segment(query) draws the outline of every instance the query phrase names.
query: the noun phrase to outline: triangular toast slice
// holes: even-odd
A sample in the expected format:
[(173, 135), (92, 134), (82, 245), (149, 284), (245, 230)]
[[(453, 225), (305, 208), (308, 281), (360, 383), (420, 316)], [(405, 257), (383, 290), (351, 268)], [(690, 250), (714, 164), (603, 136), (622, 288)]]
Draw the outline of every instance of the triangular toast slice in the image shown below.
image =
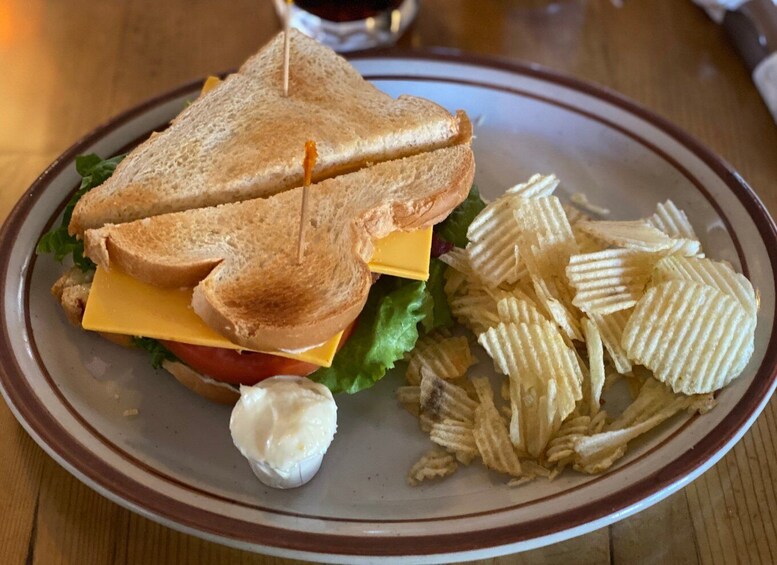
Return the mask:
[(432, 101), (405, 95), (394, 99), (371, 85), (345, 60), (330, 49), (292, 29), (290, 41), (290, 93), (287, 98), (282, 91), (283, 38), (281, 33), (242, 66), (240, 70), (192, 103), (163, 131), (155, 134), (128, 155), (106, 182), (81, 198), (73, 214), (69, 232), (80, 235), (87, 229), (100, 227), (107, 223), (121, 223), (161, 214), (264, 197), (302, 184), (302, 158), (306, 139), (315, 139), (320, 157), (313, 172), (314, 181), (351, 171), (372, 163), (420, 153), (456, 143), (459, 133), (459, 119)]
[(297, 349), (319, 344), (341, 330), (358, 316), (367, 298), (373, 278), (367, 265), (373, 253), (373, 241), (398, 230), (413, 230), (439, 223), (466, 197), (474, 176), (474, 157), (467, 143), (392, 161), (384, 162), (309, 186), (309, 215), (303, 261), (297, 265), (296, 251), (302, 188), (293, 189), (266, 198), (157, 216), (127, 223), (106, 226), (85, 232), (86, 254), (102, 268), (116, 267), (138, 279), (159, 286), (195, 286), (192, 308), (209, 326), (238, 345), (257, 350)]

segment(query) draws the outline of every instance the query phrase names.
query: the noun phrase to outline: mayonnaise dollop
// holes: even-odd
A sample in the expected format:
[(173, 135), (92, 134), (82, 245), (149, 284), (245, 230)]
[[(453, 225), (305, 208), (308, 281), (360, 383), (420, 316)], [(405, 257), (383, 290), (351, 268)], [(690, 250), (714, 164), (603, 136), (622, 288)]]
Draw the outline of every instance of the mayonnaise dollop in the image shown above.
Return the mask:
[(233, 409), (230, 421), (230, 429), (234, 444), (248, 461), (256, 476), (265, 484), (274, 488), (294, 488), (308, 482), (318, 470), (324, 455), (332, 441), (337, 427), (337, 407), (329, 388), (302, 377), (278, 376), (263, 381), (252, 387), (240, 386), (241, 397)]

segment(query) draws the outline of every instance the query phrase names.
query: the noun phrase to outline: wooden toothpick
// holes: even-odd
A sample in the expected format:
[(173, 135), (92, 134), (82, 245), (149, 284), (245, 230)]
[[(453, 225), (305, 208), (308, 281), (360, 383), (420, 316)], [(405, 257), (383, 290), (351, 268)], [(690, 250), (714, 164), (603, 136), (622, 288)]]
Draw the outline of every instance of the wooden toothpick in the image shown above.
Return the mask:
[(286, 0), (286, 6), (284, 26), (284, 55), (283, 78), (283, 88), (284, 96), (288, 96), (289, 88), (289, 77), (290, 55), (290, 27), (292, 0)]
[(297, 265), (301, 264), (303, 257), (303, 250), (305, 235), (305, 229), (307, 224), (308, 194), (312, 178), (312, 171), (316, 164), (317, 154), (316, 143), (309, 139), (305, 144), (305, 155), (303, 160), (304, 178), (302, 193), (302, 200), (297, 250)]

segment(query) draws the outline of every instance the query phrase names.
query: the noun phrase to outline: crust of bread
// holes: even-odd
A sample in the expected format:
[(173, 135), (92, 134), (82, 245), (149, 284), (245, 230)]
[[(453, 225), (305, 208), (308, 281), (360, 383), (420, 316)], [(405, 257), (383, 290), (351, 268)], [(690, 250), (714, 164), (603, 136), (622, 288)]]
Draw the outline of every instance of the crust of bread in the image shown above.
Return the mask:
[(228, 384), (215, 381), (204, 376), (186, 365), (179, 362), (169, 361), (164, 361), (162, 366), (166, 370), (180, 383), (199, 395), (207, 399), (221, 404), (234, 405), (241, 396), (237, 388)]
[(69, 232), (81, 236), (86, 229), (101, 227), (108, 223), (122, 223), (161, 214), (268, 196), (303, 184), (301, 163), (305, 140), (314, 139), (320, 154), (312, 176), (315, 182), (362, 168), (372, 162), (395, 159), (447, 146), (460, 137), (458, 120), (438, 104), (421, 98), (403, 95), (395, 99), (368, 83), (344, 58), (295, 30), (291, 30), (291, 75), (290, 96), (283, 96), (280, 78), (284, 37), (280, 34), (219, 85), (197, 99), (165, 128), (134, 149), (119, 165), (111, 178), (82, 197), (73, 212)]
[(103, 268), (116, 267), (143, 281), (160, 286), (195, 286), (192, 307), (211, 328), (246, 348), (266, 351), (307, 347), (326, 341), (356, 318), (365, 304), (372, 280), (367, 264), (373, 253), (372, 241), (399, 230), (408, 231), (430, 226), (444, 219), (468, 194), (474, 175), (474, 157), (468, 143), (387, 162), (312, 185), (303, 263), (295, 262), (301, 187), (268, 198), (168, 214), (85, 232), (85, 254)]

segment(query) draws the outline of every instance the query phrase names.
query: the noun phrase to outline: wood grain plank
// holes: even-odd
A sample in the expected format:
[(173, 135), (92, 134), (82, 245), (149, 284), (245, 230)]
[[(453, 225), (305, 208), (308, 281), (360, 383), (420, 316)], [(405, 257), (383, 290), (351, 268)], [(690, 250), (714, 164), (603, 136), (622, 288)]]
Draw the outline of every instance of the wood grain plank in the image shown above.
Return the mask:
[[(114, 563), (177, 564), (197, 563), (203, 565), (243, 564), (248, 565), (300, 565), (302, 561), (259, 555), (226, 547), (172, 530), (135, 514), (130, 514), (126, 542), (120, 544)], [(609, 534), (607, 527), (587, 535), (517, 555), (467, 562), (471, 565), (536, 565), (552, 563), (574, 563), (578, 565), (605, 565), (610, 563)]]
[(230, 548), (175, 531), (132, 513), (129, 518), (125, 551), (117, 557), (117, 563), (141, 563), (151, 565), (186, 565), (192, 563), (204, 565), (300, 565), (305, 562), (266, 556)]
[(759, 426), (754, 426), (750, 433), (746, 435), (734, 451), (735, 461), (728, 463), (732, 475), (737, 477), (737, 487), (733, 490), (739, 497), (740, 515), (744, 513), (749, 516), (750, 520), (743, 521), (743, 525), (747, 525), (746, 531), (748, 535), (746, 541), (751, 548), (755, 549), (758, 559), (764, 563), (774, 563), (777, 555), (773, 553), (769, 540), (770, 534), (774, 535), (774, 521), (771, 510), (766, 503), (774, 484), (770, 477), (771, 473), (767, 461), (761, 462), (754, 444), (760, 439)]
[(93, 2), (89, 0), (69, 0), (65, 2), (46, 2), (42, 0), (8, 0), (0, 4), (5, 27), (22, 30), (5, 39), (5, 48), (0, 48), (0, 64), (4, 78), (0, 81), (4, 111), (0, 111), (0, 150), (57, 154), (94, 126), (109, 117), (109, 100), (105, 94), (111, 86), (121, 34), (117, 32), (126, 3), (114, 2)]
[(0, 435), (0, 462), (2, 469), (0, 476), (0, 513), (3, 522), (0, 528), (0, 560), (4, 563), (22, 563), (26, 560), (32, 544), (31, 540), (38, 512), (38, 499), (42, 472), (45, 463), (50, 460), (37, 446), (16, 421), (6, 405), (2, 404), (0, 408), (0, 429), (4, 430)]
[(603, 565), (611, 563), (610, 546), (610, 533), (609, 528), (602, 528), (583, 536), (516, 555), (505, 556), (491, 560), (477, 561), (477, 565), (484, 565), (488, 564), (495, 565), (536, 565), (560, 563), (572, 563), (584, 565)]
[[(730, 456), (722, 460), (716, 471), (719, 481), (719, 487), (722, 491), (726, 506), (734, 516), (741, 516), (747, 512), (746, 501), (743, 496), (737, 465), (737, 452), (741, 452), (741, 443), (735, 447)], [(756, 549), (753, 545), (752, 526), (752, 516), (750, 520), (730, 520), (728, 524), (732, 531), (736, 551), (740, 560), (743, 556), (748, 562), (757, 562), (758, 555)]]
[(52, 459), (46, 459), (40, 485), (39, 505), (32, 565), (50, 565), (74, 563), (85, 565), (111, 563), (116, 550), (117, 539), (121, 537), (124, 510), (89, 488), (67, 472)]
[[(13, 22), (12, 36), (0, 25), (0, 174), (0, 219), (50, 159), (84, 133), (114, 113), (187, 80), (238, 65), (279, 28), (269, 2), (232, 0), (215, 5), (204, 0), (97, 2), (89, 0), (6, 0), (0, 4), (0, 23)], [(620, 10), (607, 1), (487, 0), (424, 0), (418, 22), (401, 43), (406, 46), (443, 46), (534, 61), (619, 90), (691, 132), (728, 160), (751, 182), (773, 214), (777, 209), (777, 158), (777, 131), (737, 55), (720, 29), (690, 3), (673, 0), (628, 0)], [(744, 439), (725, 459), (685, 490), (686, 509), (680, 494), (613, 527), (612, 554), (608, 529), (520, 555), (476, 562), (482, 564), (582, 562), (587, 563), (681, 562), (722, 563), (774, 563), (777, 556), (777, 403), (774, 399)], [(36, 563), (296, 563), (227, 548), (171, 530), (117, 507), (77, 482), (32, 444), (2, 406), (0, 497), (0, 563), (23, 563), (30, 548)], [(692, 555), (686, 538), (695, 533), (699, 555)], [(35, 544), (28, 543), (33, 529)]]
[(52, 159), (55, 155), (45, 154), (41, 155), (21, 153), (9, 154), (0, 152), (0, 177), (3, 183), (0, 189), (0, 225), (10, 212), (23, 193)]
[(168, 3), (166, 9), (160, 10), (154, 0), (135, 0), (129, 6), (125, 31), (119, 55), (123, 64), (116, 66), (111, 103), (113, 111), (119, 111), (149, 97), (166, 91), (185, 82), (238, 67), (247, 57), (256, 51), (280, 29), (271, 2), (257, 2), (253, 0), (238, 0), (220, 4), (215, 15), (212, 3), (175, 0)]
[(698, 564), (701, 560), (697, 550), (697, 541), (685, 492), (681, 491), (626, 520), (611, 525), (613, 563), (662, 563), (682, 565)]
[(764, 526), (766, 539), (769, 545), (770, 557), (777, 562), (777, 416), (777, 402), (773, 399), (766, 407), (763, 414), (756, 422), (754, 426), (754, 442), (753, 449), (756, 460), (762, 470), (756, 486), (758, 499), (763, 508), (762, 515), (769, 517)]
[(723, 548), (726, 540), (722, 539), (717, 530), (717, 524), (713, 521), (702, 519), (699, 508), (703, 505), (713, 507), (717, 502), (710, 499), (705, 477), (704, 475), (688, 486), (685, 490), (697, 539), (697, 545), (702, 564), (715, 564), (715, 556), (723, 556)]
[(767, 406), (763, 414), (739, 444), (713, 468), (686, 489), (692, 513), (692, 519), (700, 539), (700, 550), (704, 563), (774, 563), (777, 555), (775, 548), (777, 544), (777, 506), (774, 501), (777, 497), (777, 469), (774, 440), (777, 435), (774, 415), (777, 402), (773, 399)]

